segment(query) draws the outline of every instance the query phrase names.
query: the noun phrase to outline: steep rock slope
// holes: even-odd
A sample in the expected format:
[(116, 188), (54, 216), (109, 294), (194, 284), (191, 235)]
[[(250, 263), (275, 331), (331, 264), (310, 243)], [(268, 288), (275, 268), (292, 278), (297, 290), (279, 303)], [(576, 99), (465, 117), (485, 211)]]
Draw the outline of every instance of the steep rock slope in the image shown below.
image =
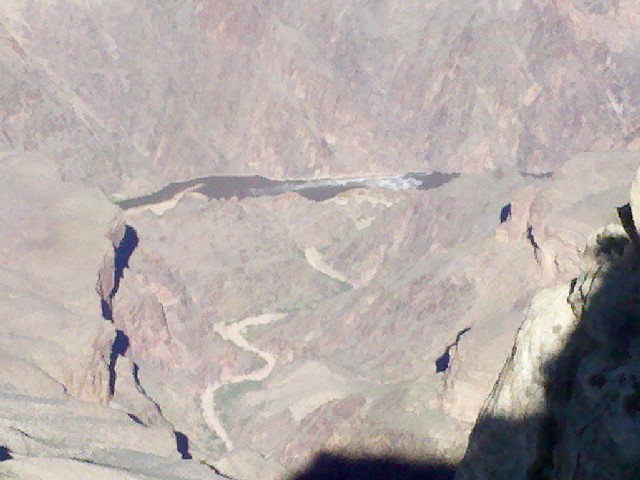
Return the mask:
[[(126, 357), (138, 365), (142, 384), (170, 421), (189, 437), (193, 453), (237, 478), (277, 478), (326, 449), (361, 452), (440, 455), (451, 461), (462, 457), (468, 432), (510, 349), (533, 293), (579, 271), (574, 259), (594, 227), (615, 220), (615, 206), (624, 202), (639, 159), (636, 152), (579, 155), (552, 177), (539, 179), (522, 176), (513, 171), (462, 177), (428, 191), (351, 190), (324, 202), (313, 202), (292, 192), (274, 197), (210, 200), (196, 192), (187, 193), (157, 209), (152, 205), (125, 211), (125, 219), (140, 239), (113, 305), (114, 324), (130, 339)], [(594, 198), (604, 206), (595, 210), (584, 207)]]
[(0, 41), (3, 105), (0, 115), (0, 147), (42, 152), (55, 159), (64, 178), (80, 179), (105, 191), (133, 196), (151, 192), (170, 182), (215, 174), (261, 174), (272, 178), (330, 176), (416, 171), (477, 172), (510, 165), (535, 174), (554, 170), (576, 152), (639, 148), (638, 51), (640, 26), (635, 0), (567, 1), (508, 0), (332, 2), (193, 0), (175, 3), (138, 0), (27, 2), (8, 0), (0, 4)]
[[(0, 156), (0, 216), (4, 219), (0, 228), (0, 324), (0, 477), (12, 479), (148, 478), (181, 479), (216, 478), (210, 469), (195, 462), (184, 462), (176, 448), (176, 434), (166, 421), (145, 425), (115, 401), (126, 395), (122, 388), (114, 398), (113, 391), (114, 376), (118, 371), (119, 385), (134, 381), (132, 370), (127, 371), (126, 364), (114, 365), (113, 352), (117, 337), (114, 326), (101, 316), (99, 290), (114, 288), (114, 243), (118, 245), (123, 230), (116, 207), (108, 203), (99, 190), (61, 182), (51, 160), (44, 157), (14, 153)], [(144, 404), (145, 398), (134, 387), (127, 394), (138, 405)]]
[[(3, 321), (2, 353), (15, 366), (2, 372), (3, 381), (28, 390), (30, 385), (19, 385), (23, 380), (48, 388), (50, 394), (56, 396), (67, 392), (75, 397), (105, 403), (108, 399), (109, 357), (115, 332), (113, 328), (102, 320), (96, 301), (95, 283), (97, 275), (111, 249), (111, 243), (107, 237), (110, 224), (118, 210), (102, 198), (99, 191), (65, 184), (60, 181), (51, 162), (45, 158), (16, 154), (6, 154), (1, 157), (0, 213), (3, 219), (1, 276), (3, 300), (1, 304)], [(32, 374), (23, 376), (19, 374), (19, 363), (30, 369)], [(65, 361), (70, 355), (74, 362)], [(68, 338), (76, 339), (69, 345)]]
[[(512, 355), (503, 370), (476, 423), (465, 458), (458, 470), (456, 478), (462, 480), (501, 479), (628, 479), (640, 476), (639, 437), (640, 376), (639, 323), (640, 278), (637, 233), (626, 207), (619, 210), (623, 225), (613, 224), (596, 232), (592, 237), (583, 256), (580, 274), (570, 283), (541, 292), (534, 300), (526, 320), (518, 333)], [(631, 203), (636, 213), (638, 200), (634, 184)]]

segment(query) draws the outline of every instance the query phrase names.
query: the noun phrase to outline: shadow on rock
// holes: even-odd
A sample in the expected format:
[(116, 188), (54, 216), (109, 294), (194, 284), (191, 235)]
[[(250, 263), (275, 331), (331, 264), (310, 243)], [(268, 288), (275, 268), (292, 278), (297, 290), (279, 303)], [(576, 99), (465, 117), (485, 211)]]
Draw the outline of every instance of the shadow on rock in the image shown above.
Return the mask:
[[(640, 479), (640, 258), (637, 247), (621, 226), (604, 228), (586, 248), (582, 273), (565, 290), (555, 289), (562, 297), (556, 305), (552, 300), (538, 308), (540, 315), (525, 322), (520, 330), (512, 355), (506, 365), (473, 430), (465, 457), (457, 468), (456, 480), (601, 480)], [(558, 344), (558, 349), (552, 353), (548, 344)], [(563, 327), (568, 325), (566, 337), (560, 338)]]
[(0, 462), (13, 459), (12, 458), (11, 452), (7, 447), (3, 446), (0, 446)]
[(131, 256), (139, 243), (139, 239), (136, 230), (132, 227), (126, 224), (124, 235), (119, 244), (115, 250), (115, 284), (113, 290), (110, 295), (112, 299), (118, 291), (120, 282), (124, 275), (124, 270), (129, 267), (129, 261)]
[(187, 460), (192, 459), (189, 449), (189, 438), (183, 433), (179, 431), (175, 431), (175, 435), (177, 450), (180, 454), (183, 460)]
[(396, 457), (353, 457), (330, 453), (321, 453), (315, 459), (303, 472), (289, 478), (289, 480), (452, 480), (454, 476), (454, 469), (450, 465), (415, 461)]
[(124, 276), (124, 270), (129, 267), (129, 261), (131, 256), (139, 243), (139, 239), (136, 231), (133, 227), (126, 225), (123, 237), (117, 247), (114, 247), (114, 283), (112, 289), (105, 298), (100, 291), (101, 299), (101, 309), (102, 317), (106, 320), (113, 322), (113, 301), (120, 287), (120, 283)]
[(622, 225), (611, 225), (596, 233), (584, 251), (582, 272), (571, 284), (543, 290), (533, 300), (527, 318), (519, 330), (514, 348), (479, 416), (471, 435), (464, 459), (456, 466), (434, 463), (422, 463), (382, 457), (356, 458), (325, 453), (318, 456), (308, 469), (289, 480), (383, 480), (403, 479), (510, 480), (640, 480), (640, 241), (628, 231), (635, 232), (628, 207), (618, 210)]

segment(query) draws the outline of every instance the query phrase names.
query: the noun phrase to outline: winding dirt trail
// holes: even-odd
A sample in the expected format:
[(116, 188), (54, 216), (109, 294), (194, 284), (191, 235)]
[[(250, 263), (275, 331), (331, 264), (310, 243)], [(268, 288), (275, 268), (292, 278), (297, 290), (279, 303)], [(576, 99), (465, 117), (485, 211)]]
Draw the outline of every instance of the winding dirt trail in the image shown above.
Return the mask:
[(224, 381), (211, 384), (206, 388), (201, 397), (201, 404), (202, 414), (207, 426), (221, 438), (228, 452), (234, 449), (234, 445), (223, 424), (215, 405), (215, 394), (221, 387), (248, 381), (262, 381), (270, 375), (276, 363), (276, 356), (269, 352), (260, 349), (250, 344), (244, 336), (248, 327), (267, 325), (286, 316), (284, 313), (271, 313), (247, 318), (239, 322), (229, 324), (222, 322), (214, 325), (214, 330), (227, 340), (233, 343), (239, 347), (256, 355), (264, 361), (264, 366), (247, 374), (229, 376)]
[(315, 248), (312, 247), (305, 249), (304, 254), (309, 265), (316, 270), (333, 279), (353, 286), (346, 276), (336, 270), (326, 263), (323, 258), (321, 253)]

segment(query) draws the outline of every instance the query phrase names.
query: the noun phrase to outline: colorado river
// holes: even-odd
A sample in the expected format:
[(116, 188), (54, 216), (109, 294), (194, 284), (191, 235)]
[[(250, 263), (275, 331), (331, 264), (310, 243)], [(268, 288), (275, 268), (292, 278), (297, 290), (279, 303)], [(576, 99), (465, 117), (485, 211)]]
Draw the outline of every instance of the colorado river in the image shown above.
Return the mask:
[(315, 201), (322, 201), (332, 198), (340, 193), (357, 188), (381, 188), (393, 190), (426, 190), (439, 187), (459, 175), (451, 174), (434, 173), (430, 174), (418, 173), (409, 173), (404, 175), (392, 176), (381, 176), (346, 178), (333, 178), (298, 180), (273, 180), (260, 176), (213, 176), (199, 178), (182, 182), (175, 182), (156, 192), (148, 195), (116, 202), (123, 210), (171, 201), (186, 191), (200, 193), (211, 199), (219, 199), (257, 197), (278, 195), (287, 192), (296, 192), (307, 199)]

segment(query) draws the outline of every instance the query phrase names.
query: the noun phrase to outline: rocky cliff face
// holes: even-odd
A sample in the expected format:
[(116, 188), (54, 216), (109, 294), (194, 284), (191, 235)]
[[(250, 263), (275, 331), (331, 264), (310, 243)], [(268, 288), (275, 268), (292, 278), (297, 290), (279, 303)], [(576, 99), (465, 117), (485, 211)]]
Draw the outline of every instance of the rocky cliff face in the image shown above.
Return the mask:
[[(48, 386), (48, 393), (55, 396), (65, 391), (78, 398), (99, 402), (108, 401), (109, 357), (115, 329), (103, 322), (95, 308), (96, 296), (94, 287), (96, 276), (110, 247), (107, 235), (110, 223), (118, 209), (96, 196), (97, 191), (65, 184), (58, 179), (53, 165), (44, 158), (5, 154), (1, 159), (1, 203), (3, 254), (2, 270), (3, 356), (11, 358), (15, 368), (3, 372), (3, 380), (18, 386), (22, 381)], [(38, 376), (37, 380), (31, 375), (21, 375), (18, 367), (21, 363)], [(75, 346), (68, 343), (67, 338), (77, 339)], [(71, 354), (75, 361), (69, 364), (65, 359)]]
[[(141, 474), (166, 468), (165, 477), (211, 475), (209, 468), (179, 458), (195, 457), (236, 478), (281, 478), (327, 449), (364, 454), (437, 455), (451, 462), (461, 457), (469, 430), (507, 355), (531, 297), (540, 288), (579, 273), (573, 256), (595, 225), (615, 220), (614, 210), (604, 207), (623, 203), (639, 158), (632, 152), (578, 155), (549, 178), (528, 178), (514, 172), (461, 177), (432, 190), (355, 189), (319, 203), (293, 193), (257, 198), (211, 200), (194, 189), (172, 200), (122, 212), (106, 202), (99, 191), (62, 182), (48, 160), (15, 154), (2, 159), (5, 202), (5, 230), (3, 368), (0, 398), (4, 403), (2, 445), (12, 458), (0, 464), (1, 473), (23, 478), (77, 471), (78, 477), (103, 470), (117, 475), (122, 467)], [(527, 324), (537, 337), (568, 333), (574, 317), (555, 294), (534, 301), (530, 317), (547, 310), (568, 312), (566, 321), (542, 328)], [(534, 393), (514, 387), (495, 403), (505, 411), (520, 403), (522, 413), (544, 408), (544, 391)], [(529, 381), (521, 369), (500, 380)], [(477, 191), (484, 191), (483, 204), (477, 202)]]
[[(463, 455), (469, 430), (501, 367), (536, 290), (578, 273), (577, 252), (595, 226), (615, 220), (613, 206), (623, 203), (638, 161), (636, 152), (577, 155), (549, 178), (530, 178), (513, 171), (459, 177), (432, 190), (353, 189), (318, 203), (295, 193), (255, 198), (212, 200), (195, 190), (178, 193), (176, 198), (122, 212), (104, 200), (100, 191), (60, 181), (48, 159), (13, 154), (2, 160), (6, 218), (3, 253), (5, 323), (1, 398), (6, 414), (0, 421), (2, 445), (13, 459), (0, 463), (0, 472), (22, 478), (76, 471), (79, 477), (103, 470), (117, 475), (122, 468), (143, 474), (167, 467), (166, 477), (210, 475), (209, 468), (180, 458), (194, 457), (237, 479), (282, 478), (320, 454), (320, 466), (326, 449), (363, 455), (433, 455), (452, 463)], [(534, 399), (515, 391), (499, 402), (505, 408)], [(537, 299), (529, 316), (556, 306)], [(505, 377), (526, 381), (525, 367)]]
[[(596, 232), (592, 237), (583, 256), (580, 275), (571, 282), (542, 292), (535, 297), (526, 319), (518, 333), (513, 351), (482, 411), (471, 436), (468, 450), (455, 478), (460, 480), (501, 479), (628, 479), (640, 476), (639, 448), (640, 394), (640, 310), (638, 304), (640, 281), (637, 233), (627, 210), (623, 208), (620, 215), (626, 225), (613, 224)], [(637, 188), (634, 184), (631, 204), (637, 213)]]
[(576, 152), (639, 148), (638, 51), (640, 26), (634, 0), (573, 1), (497, 0), (372, 2), (356, 1), (300, 3), (287, 0), (238, 2), (218, 1), (155, 2), (151, 0), (79, 2), (62, 0), (51, 2), (2, 2), (0, 9), (0, 42), (3, 97), (0, 146), (40, 152), (55, 159), (64, 178), (80, 179), (111, 194), (137, 195), (158, 189), (170, 182), (215, 174), (261, 174), (272, 178), (329, 176), (416, 171), (479, 172), (512, 165), (533, 174), (553, 171)]
[[(2, 325), (0, 346), (0, 477), (14, 479), (146, 478), (157, 469), (155, 478), (178, 479), (187, 474), (192, 478), (212, 478), (212, 472), (204, 466), (186, 464), (178, 473), (175, 467), (181, 463), (174, 430), (165, 420), (153, 422), (143, 425), (141, 420), (130, 415), (132, 408), (125, 400), (144, 413), (150, 409), (148, 401), (136, 387), (132, 366), (124, 360), (115, 363), (114, 351), (118, 338), (115, 326), (101, 315), (99, 292), (111, 291), (116, 281), (114, 247), (119, 244), (124, 230), (118, 209), (106, 201), (98, 190), (61, 182), (54, 165), (45, 158), (20, 154), (0, 156), (0, 206), (2, 246), (0, 250), (0, 314)], [(118, 395), (112, 390), (117, 375)]]
[[(113, 305), (114, 324), (130, 339), (126, 356), (138, 365), (140, 382), (173, 424), (189, 435), (193, 453), (237, 478), (278, 478), (325, 449), (373, 453), (434, 454), (453, 462), (462, 456), (467, 434), (506, 357), (534, 292), (578, 273), (578, 251), (596, 225), (615, 220), (614, 206), (624, 202), (639, 158), (634, 152), (577, 156), (550, 178), (525, 178), (513, 171), (458, 178), (434, 190), (418, 191), (353, 190), (319, 203), (291, 193), (273, 197), (210, 200), (193, 190), (176, 200), (125, 211), (125, 219), (140, 239)], [(594, 198), (610, 208), (588, 208)], [(478, 204), (476, 192), (483, 191), (483, 205)], [(501, 212), (510, 204), (510, 212), (501, 221)]]
[[(518, 348), (485, 412), (537, 419), (518, 432), (519, 443), (538, 466), (551, 450), (574, 456), (570, 440), (547, 439), (548, 372), (528, 370), (530, 357), (541, 363), (571, 341), (578, 317), (563, 303), (569, 287), (543, 294), (529, 307), (534, 293), (580, 275), (582, 250), (591, 230), (615, 221), (614, 207), (626, 203), (629, 184), (640, 160), (639, 19), (634, 1), (443, 0), (361, 1), (92, 0), (0, 1), (0, 360), (0, 475), (18, 478), (211, 478), (218, 470), (241, 480), (279, 480), (307, 464), (343, 466), (351, 454), (366, 468), (379, 464), (371, 456), (437, 457), (452, 463), (463, 457), (469, 433), (524, 320), (521, 337), (537, 338), (538, 346)], [(274, 188), (288, 178), (330, 180), (321, 199), (290, 190), (277, 195), (235, 195), (230, 174)], [(432, 171), (453, 174), (430, 189), (389, 189), (389, 182), (414, 180)], [(593, 262), (615, 264), (618, 236), (610, 249), (592, 247)], [(558, 313), (558, 324), (538, 324), (549, 309)], [(344, 177), (377, 176), (344, 189)], [(588, 291), (588, 277), (575, 283), (574, 293)], [(576, 313), (589, 302), (572, 295)], [(443, 469), (411, 469), (417, 476)]]

